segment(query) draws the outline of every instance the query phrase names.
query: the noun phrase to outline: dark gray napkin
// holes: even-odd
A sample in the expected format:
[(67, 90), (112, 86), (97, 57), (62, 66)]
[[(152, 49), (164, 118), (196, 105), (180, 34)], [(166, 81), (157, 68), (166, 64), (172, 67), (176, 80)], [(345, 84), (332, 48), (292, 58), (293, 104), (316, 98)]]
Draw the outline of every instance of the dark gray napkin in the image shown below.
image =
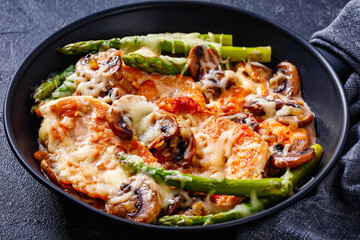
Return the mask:
[(321, 184), (305, 198), (301, 200), (270, 218), (253, 223), (247, 225), (238, 232), (237, 239), (360, 239), (360, 121), (360, 8), (360, 0), (353, 0), (348, 3), (337, 18), (328, 27), (321, 31), (317, 32), (312, 36), (311, 43), (321, 46), (339, 55), (352, 67), (354, 71), (347, 80), (344, 86), (346, 92), (350, 107), (351, 128), (345, 149), (341, 157), (334, 168)]

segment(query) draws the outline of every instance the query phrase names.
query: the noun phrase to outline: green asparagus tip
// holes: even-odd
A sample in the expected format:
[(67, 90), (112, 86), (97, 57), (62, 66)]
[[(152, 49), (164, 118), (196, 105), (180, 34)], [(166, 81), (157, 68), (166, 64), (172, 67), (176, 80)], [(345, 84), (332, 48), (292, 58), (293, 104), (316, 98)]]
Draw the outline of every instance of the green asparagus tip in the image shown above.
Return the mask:
[(55, 89), (56, 89), (61, 86), (66, 79), (68, 77), (75, 72), (75, 65), (71, 65), (63, 71), (53, 77), (49, 78), (40, 85), (34, 92), (33, 97), (36, 103), (40, 102), (45, 99), (50, 98)]

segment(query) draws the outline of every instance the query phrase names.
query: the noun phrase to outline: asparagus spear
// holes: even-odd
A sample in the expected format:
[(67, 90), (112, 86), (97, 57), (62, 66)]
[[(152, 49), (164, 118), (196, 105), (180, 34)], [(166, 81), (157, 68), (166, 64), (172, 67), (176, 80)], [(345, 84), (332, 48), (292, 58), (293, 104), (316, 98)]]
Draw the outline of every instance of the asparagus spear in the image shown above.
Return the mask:
[[(271, 62), (271, 46), (259, 47), (245, 47), (227, 46), (223, 46), (212, 44), (206, 44), (211, 48), (212, 48), (218, 52), (222, 59), (227, 59), (231, 62), (238, 62), (242, 61), (249, 60), (257, 62)], [(183, 44), (183, 42), (174, 40), (174, 42), (165, 41), (161, 43), (162, 52), (179, 54), (183, 55), (187, 55), (189, 52), (196, 44)]]
[(35, 102), (39, 102), (44, 99), (49, 98), (55, 89), (59, 87), (64, 82), (66, 78), (75, 72), (75, 65), (71, 65), (63, 71), (53, 77), (52, 77), (48, 79), (39, 86), (34, 92), (33, 97), (35, 100)]
[(220, 54), (223, 59), (227, 59), (231, 62), (245, 61), (246, 60), (250, 59), (251, 61), (260, 62), (271, 62), (271, 47), (268, 46), (264, 47), (242, 47), (222, 46)]
[(158, 56), (149, 56), (143, 55), (139, 53), (130, 53), (122, 57), (125, 64), (128, 66), (149, 72), (155, 72), (169, 75), (176, 74), (180, 74), (184, 69), (184, 75), (189, 75), (186, 65), (187, 59), (185, 58), (178, 58), (167, 56), (162, 55)]
[(77, 76), (76, 73), (73, 73), (65, 78), (64, 82), (57, 88), (55, 90), (51, 95), (52, 100), (53, 99), (56, 99), (68, 96), (70, 96), (75, 92), (76, 88), (75, 84), (75, 80)]
[(97, 52), (102, 50), (106, 50), (110, 48), (114, 48), (119, 49), (120, 47), (120, 38), (111, 38), (113, 39), (105, 40), (94, 40), (84, 41), (73, 43), (71, 43), (57, 49), (57, 51), (63, 54), (68, 55), (74, 55), (82, 53), (88, 53)]
[[(139, 69), (144, 71), (151, 72), (155, 72), (168, 75), (175, 74), (179, 74), (183, 72), (184, 75), (189, 75), (189, 71), (187, 70), (186, 65), (187, 60), (184, 58), (179, 58), (161, 55), (159, 56), (149, 56), (139, 53), (129, 53), (123, 57), (125, 64), (131, 67)], [(234, 47), (222, 47), (222, 56), (229, 59), (231, 61), (243, 61), (249, 58), (253, 61), (264, 62), (271, 62), (271, 48), (269, 47), (248, 48)]]
[[(302, 180), (304, 180), (306, 176), (310, 174), (312, 171), (318, 164), (322, 155), (323, 151), (322, 147), (320, 144), (316, 144), (311, 146), (314, 150), (315, 151), (315, 155), (314, 159), (307, 163), (300, 166), (296, 168), (291, 171), (292, 176), (289, 177), (289, 180), (293, 185), (296, 189), (298, 187)], [(285, 174), (284, 179), (286, 176)]]
[(215, 194), (241, 196), (249, 197), (251, 192), (254, 190), (257, 196), (287, 196), (290, 190), (288, 187), (282, 184), (282, 179), (278, 178), (250, 179), (237, 179), (217, 178), (219, 179), (211, 178), (201, 177), (188, 174), (184, 174), (178, 171), (155, 167), (144, 164), (140, 157), (133, 155), (129, 155), (122, 152), (117, 154), (117, 156), (123, 166), (134, 172), (144, 172), (149, 174), (156, 180), (165, 182), (167, 185), (183, 189)]
[(263, 210), (264, 210), (264, 206), (253, 191), (250, 196), (250, 202), (240, 204), (236, 206), (232, 209), (228, 211), (222, 212), (215, 214), (210, 214), (203, 216), (198, 216), (176, 215), (167, 215), (162, 217), (158, 219), (157, 224), (161, 225), (170, 226), (187, 226), (208, 225), (228, 221), (234, 220), (246, 217), (254, 214)]
[(223, 59), (228, 59), (231, 61), (243, 61), (249, 59), (253, 61), (264, 62), (270, 62), (271, 58), (271, 47), (250, 47), (252, 48), (227, 46), (225, 45), (232, 45), (232, 35), (222, 34), (206, 34), (200, 35), (197, 33), (184, 34), (180, 33), (175, 33), (173, 34), (149, 34), (145, 36), (134, 36), (126, 37), (122, 39), (118, 38), (114, 38), (109, 40), (94, 40), (72, 43), (57, 49), (60, 53), (71, 55), (82, 53), (94, 52), (111, 48), (121, 49), (126, 53), (132, 52), (140, 48), (145, 46), (151, 49), (159, 55), (162, 53), (171, 53), (186, 56), (193, 47), (200, 44), (204, 44), (216, 50)]
[(94, 40), (71, 43), (57, 49), (57, 51), (63, 54), (68, 55), (74, 55), (82, 53), (97, 52), (97, 51), (106, 50), (110, 48), (114, 48), (128, 51), (132, 49), (137, 49), (144, 45), (150, 46), (154, 47), (158, 49), (159, 48), (165, 52), (170, 52), (180, 54), (184, 54), (184, 47), (189, 46), (188, 41), (194, 42), (202, 40), (211, 44), (211, 42), (220, 43), (225, 46), (232, 46), (232, 35), (226, 34), (200, 34), (196, 33), (184, 34), (176, 33), (174, 34), (151, 34), (144, 36), (134, 36), (126, 37), (122, 39), (118, 38), (115, 38), (107, 40)]
[(232, 46), (233, 44), (233, 40), (232, 35), (228, 34), (217, 34), (210, 33), (206, 34), (201, 34), (197, 37), (204, 40), (210, 42), (220, 43), (223, 46)]
[[(204, 216), (169, 215), (164, 216), (159, 219), (157, 223), (161, 225), (172, 226), (186, 226), (207, 225), (222, 222), (233, 220), (245, 217), (258, 212), (262, 210), (264, 207), (267, 208), (272, 206), (281, 200), (283, 197), (279, 196), (271, 197), (264, 197), (260, 198), (256, 202), (256, 196), (252, 195), (249, 197), (251, 198), (249, 203), (243, 203), (237, 206), (233, 209), (228, 211), (216, 214), (211, 214)], [(287, 185), (290, 184), (294, 187), (298, 187), (298, 185), (316, 166), (319, 162), (323, 151), (321, 145), (317, 144), (312, 146), (315, 151), (315, 156), (313, 160), (291, 171), (287, 171), (282, 178), (284, 182), (288, 181)]]

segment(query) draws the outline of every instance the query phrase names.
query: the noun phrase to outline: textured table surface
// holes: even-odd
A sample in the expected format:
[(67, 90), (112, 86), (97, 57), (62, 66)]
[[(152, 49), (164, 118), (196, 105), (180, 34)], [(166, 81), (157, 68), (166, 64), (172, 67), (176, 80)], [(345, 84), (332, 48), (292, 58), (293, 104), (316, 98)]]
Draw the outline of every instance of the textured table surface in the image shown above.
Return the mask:
[[(90, 213), (53, 193), (38, 182), (21, 166), (13, 154), (7, 142), (2, 123), (0, 129), (0, 180), (1, 184), (0, 193), (0, 239), (124, 239), (140, 239), (139, 230), (134, 229), (102, 219)], [(31, 0), (25, 1), (0, 0), (0, 89), (2, 93), (0, 97), (1, 109), (3, 109), (5, 94), (13, 75), (24, 59), (37, 45), (59, 29), (76, 20), (98, 11), (118, 6), (142, 1), (91, 0), (87, 1), (58, 1), (54, 0), (44, 1)], [(278, 24), (286, 27), (308, 40), (313, 32), (324, 28), (335, 18), (347, 2), (346, 0), (323, 0), (319, 1), (301, 0), (292, 1), (284, 0), (267, 1), (263, 0), (240, 1), (228, 0), (211, 1), (248, 10), (264, 16)], [(229, 229), (224, 231), (197, 235), (193, 233), (187, 236), (170, 233), (159, 237), (163, 239), (180, 239), (198, 237), (211, 239), (220, 234), (224, 238), (233, 239), (238, 231), (249, 226), (245, 225), (234, 229)], [(144, 232), (140, 235), (151, 239), (160, 233)], [(0, 117), (4, 117), (2, 111)]]

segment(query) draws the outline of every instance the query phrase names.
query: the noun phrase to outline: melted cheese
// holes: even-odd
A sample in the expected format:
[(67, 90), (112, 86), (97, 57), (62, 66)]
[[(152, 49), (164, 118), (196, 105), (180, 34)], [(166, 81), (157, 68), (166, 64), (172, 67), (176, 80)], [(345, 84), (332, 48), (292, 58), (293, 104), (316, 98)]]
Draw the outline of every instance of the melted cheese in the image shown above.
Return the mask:
[[(55, 101), (51, 101), (41, 106), (39, 110), (44, 119), (39, 130), (39, 134), (40, 142), (47, 147), (50, 154), (49, 160), (51, 169), (61, 183), (70, 184), (74, 189), (91, 197), (99, 198), (106, 201), (114, 197), (119, 190), (121, 183), (129, 177), (129, 173), (121, 168), (118, 161), (115, 156), (115, 152), (119, 151), (119, 145), (123, 149), (140, 155), (144, 148), (133, 140), (125, 142), (114, 135), (110, 128), (109, 128), (105, 119), (105, 114), (109, 107), (107, 104), (93, 98), (87, 97), (66, 97)], [(151, 156), (145, 153), (142, 153), (144, 159)]]
[(144, 134), (144, 132), (148, 130), (151, 125), (151, 119), (152, 113), (156, 107), (156, 104), (147, 101), (145, 97), (132, 95), (128, 95), (123, 97), (119, 100), (113, 104), (114, 111), (121, 112), (125, 123), (131, 129), (136, 133), (133, 133), (137, 136)]
[[(122, 52), (114, 49), (109, 49), (109, 50), (95, 54), (91, 55), (89, 61), (91, 60), (96, 63), (95, 67), (88, 63), (86, 57), (79, 60), (76, 65), (76, 73), (78, 77), (75, 81), (76, 85), (76, 95), (98, 97), (107, 102), (111, 101), (118, 98), (118, 94), (126, 94), (122, 89), (114, 89), (110, 92), (110, 96), (106, 96), (109, 90), (114, 86), (114, 82), (116, 82), (116, 72), (121, 69), (115, 66), (121, 63), (116, 61), (121, 61), (119, 56)], [(111, 70), (111, 65), (108, 64), (109, 61), (114, 61), (115, 68)]]
[[(68, 97), (46, 103), (39, 108), (40, 114), (44, 117), (39, 132), (40, 143), (50, 154), (50, 158), (46, 160), (52, 172), (61, 184), (69, 185), (77, 191), (91, 197), (103, 199), (107, 204), (115, 205), (129, 200), (143, 182), (135, 179), (129, 192), (120, 194), (120, 187), (131, 175), (120, 166), (115, 156), (116, 152), (120, 151), (141, 156), (147, 165), (162, 166), (146, 148), (163, 133), (155, 119), (167, 109), (160, 106), (169, 98), (186, 97), (193, 99), (198, 105), (195, 109), (184, 109), (171, 111), (167, 113), (175, 118), (180, 127), (189, 127), (194, 135), (196, 146), (196, 152), (193, 161), (194, 165), (189, 168), (178, 167), (183, 172), (206, 177), (241, 179), (260, 178), (270, 155), (275, 152), (274, 145), (279, 142), (284, 144), (283, 155), (286, 156), (292, 144), (298, 140), (308, 141), (309, 135), (305, 129), (292, 129), (276, 121), (275, 117), (302, 114), (301, 109), (285, 105), (280, 110), (276, 111), (275, 95), (269, 94), (267, 83), (271, 71), (262, 65), (251, 63), (239, 63), (235, 72), (230, 70), (223, 71), (218, 69), (219, 63), (208, 61), (203, 62), (210, 70), (202, 80), (196, 83), (190, 77), (151, 74), (124, 66), (116, 71), (109, 71), (110, 67), (104, 62), (119, 55), (119, 51), (112, 49), (93, 55), (99, 64), (96, 68), (80, 60), (76, 66), (76, 73), (70, 77), (76, 86), (76, 97)], [(121, 42), (125, 52), (135, 50), (143, 54), (155, 56), (160, 54), (159, 43), (164, 40), (172, 43), (172, 51), (174, 52), (176, 39), (185, 38), (189, 44), (202, 44), (197, 33), (188, 35), (179, 34), (155, 36), (137, 37), (144, 47), (133, 50), (129, 43), (133, 43), (135, 37), (122, 38)], [(110, 129), (105, 119), (106, 113), (110, 106), (103, 102), (112, 103), (115, 110), (123, 113), (123, 120), (133, 131), (136, 137), (129, 141), (121, 140)], [(260, 122), (258, 134), (246, 126), (227, 119), (236, 116), (244, 120), (247, 125), (251, 124), (251, 118), (242, 112), (244, 101), (256, 101), (265, 111), (264, 121)], [(158, 183), (162, 209), (174, 203), (176, 195), (181, 194), (186, 198), (183, 207), (190, 206), (194, 201), (185, 191), (171, 188), (162, 183)], [(222, 211), (221, 204), (211, 203), (210, 192), (203, 202), (207, 213)], [(228, 207), (238, 203), (239, 199), (232, 196), (221, 196), (219, 201)], [(221, 89), (221, 94), (215, 98), (211, 94), (207, 94), (207, 90), (215, 87)], [(245, 215), (251, 214), (244, 206), (233, 209)], [(182, 184), (192, 179), (183, 177)], [(217, 73), (222, 72), (222, 77), (218, 80)], [(252, 196), (252, 202), (256, 203), (256, 199)], [(209, 32), (210, 40), (214, 36)], [(214, 44), (215, 49), (221, 45)], [(185, 52), (189, 46), (185, 44)], [(204, 94), (208, 101), (206, 105)], [(217, 79), (216, 83), (210, 79)], [(219, 117), (232, 114), (232, 116)]]
[(141, 48), (135, 51), (134, 52), (134, 53), (138, 53), (142, 55), (149, 56), (157, 56), (159, 55), (157, 51), (156, 53), (154, 50), (147, 47), (141, 47)]
[(283, 116), (292, 115), (297, 116), (295, 115), (300, 115), (304, 112), (299, 108), (298, 108), (290, 106), (284, 105), (283, 107), (276, 112), (276, 116)]
[(258, 96), (258, 95), (251, 94), (246, 97), (246, 101), (249, 102), (255, 102), (260, 105), (261, 105), (263, 110), (265, 114), (264, 118), (267, 119), (267, 118), (271, 118), (275, 116), (277, 112), (276, 111), (276, 103), (273, 101), (269, 101), (263, 98)]
[(295, 129), (291, 129), (291, 127), (283, 124), (277, 121), (273, 118), (269, 118), (260, 123), (259, 126), (258, 132), (261, 136), (263, 140), (267, 142), (269, 146), (273, 146), (277, 143), (288, 144), (292, 145), (298, 140), (310, 141), (309, 140), (309, 134), (305, 129), (301, 128)]
[(268, 92), (265, 80), (271, 72), (272, 71), (262, 65), (252, 63), (249, 63), (245, 64), (239, 64), (235, 73), (238, 85), (240, 86), (253, 94), (263, 95), (267, 95), (269, 93)]
[(141, 175), (140, 175), (135, 178), (135, 179), (131, 184), (130, 191), (127, 192), (119, 196), (116, 196), (117, 194), (116, 192), (112, 194), (115, 195), (115, 197), (111, 198), (107, 203), (113, 205), (125, 202), (135, 195), (136, 191), (137, 190), (142, 186), (143, 182)]
[(161, 43), (165, 41), (171, 43), (172, 54), (175, 54), (175, 41), (181, 41), (184, 48), (185, 53), (189, 52), (192, 46), (199, 45), (210, 45), (219, 52), (221, 48), (221, 44), (210, 42), (205, 41), (199, 38), (200, 33), (191, 33), (187, 34), (183, 33), (176, 33), (168, 34), (149, 34), (145, 36), (131, 36), (122, 38), (120, 44), (121, 42), (122, 49), (125, 53), (133, 51), (136, 51), (139, 45), (133, 43), (141, 43), (141, 46), (145, 46), (146, 48), (150, 49), (155, 52), (156, 52), (158, 56), (161, 52)]
[[(155, 100), (161, 98), (169, 98), (183, 96), (191, 97), (201, 104), (205, 106), (205, 98), (192, 78), (180, 76), (170, 75), (168, 76), (156, 74), (151, 74), (132, 68), (125, 66), (121, 66), (121, 71), (110, 74), (104, 69), (100, 68), (95, 70), (80, 61), (76, 65), (76, 71), (79, 76), (76, 81), (76, 90), (75, 95), (90, 96), (97, 98), (106, 102), (111, 103), (123, 96), (129, 94), (133, 94), (143, 96), (148, 100)], [(115, 50), (111, 49), (107, 51), (100, 53), (95, 57), (98, 59), (107, 59), (117, 53)]]
[(199, 166), (197, 169), (193, 169), (190, 173), (206, 177), (211, 177), (218, 178), (222, 177), (235, 178), (259, 178), (266, 164), (269, 154), (268, 146), (259, 136), (246, 126), (232, 122), (230, 120), (205, 113), (196, 112), (191, 114), (176, 113), (176, 118), (180, 125), (188, 124), (193, 132), (197, 144), (196, 155)]

